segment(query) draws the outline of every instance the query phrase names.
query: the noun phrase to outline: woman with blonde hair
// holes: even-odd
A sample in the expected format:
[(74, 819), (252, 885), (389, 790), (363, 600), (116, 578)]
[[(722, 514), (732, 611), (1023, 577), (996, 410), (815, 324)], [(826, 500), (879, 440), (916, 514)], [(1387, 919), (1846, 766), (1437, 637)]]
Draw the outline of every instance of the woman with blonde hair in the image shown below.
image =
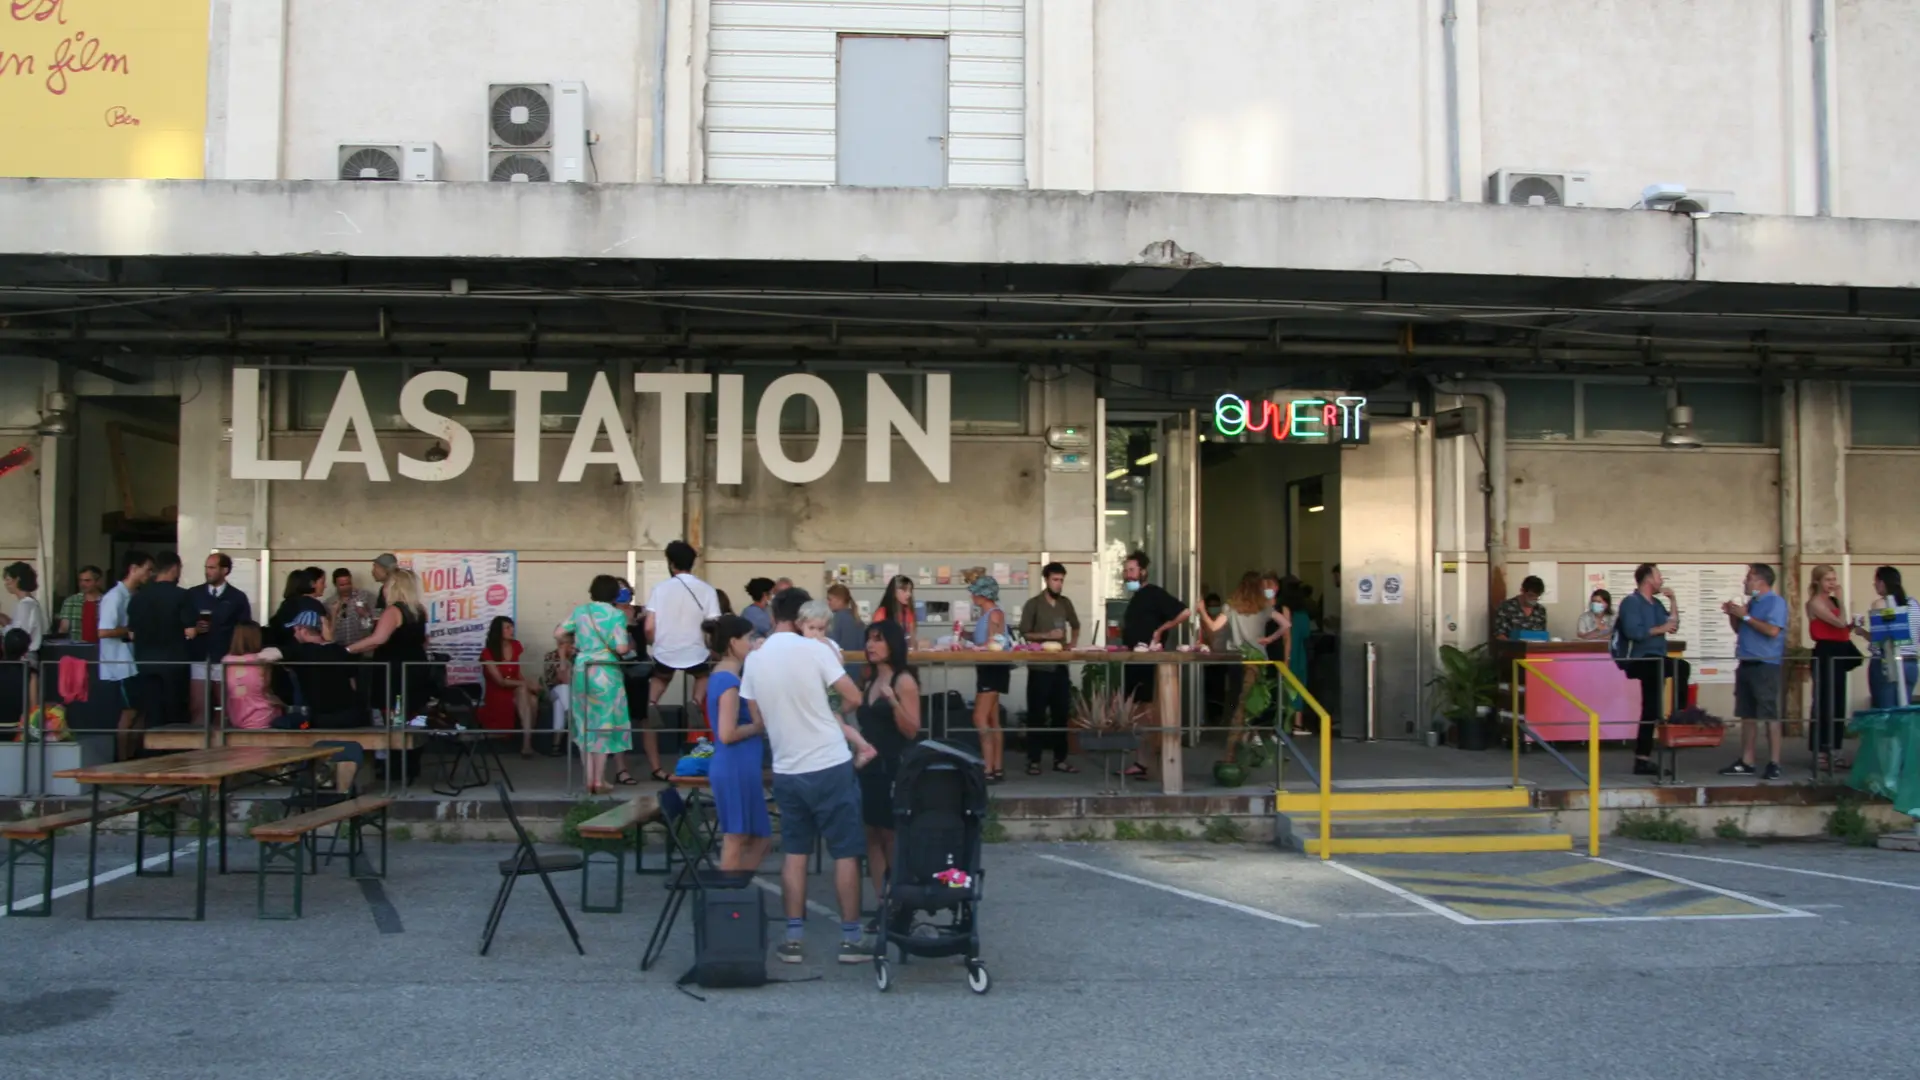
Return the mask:
[(423, 715), (429, 695), (429, 677), (425, 668), (428, 658), (426, 648), (426, 617), (417, 578), (410, 569), (396, 568), (389, 570), (384, 590), (386, 606), (369, 634), (346, 648), (353, 655), (371, 654), (388, 668), (388, 682), (385, 698), (401, 699), (405, 717)]
[(1813, 723), (1809, 725), (1809, 745), (1815, 756), (1815, 771), (1824, 772), (1839, 765), (1831, 758), (1842, 748), (1847, 707), (1847, 674), (1860, 662), (1860, 652), (1851, 642), (1852, 625), (1840, 601), (1838, 576), (1832, 565), (1820, 564), (1811, 569), (1806, 607), (1812, 651)]
[[(1262, 574), (1256, 571), (1245, 572), (1219, 615), (1202, 615), (1201, 619), (1209, 633), (1227, 631), (1227, 646), (1235, 652), (1241, 652), (1249, 645), (1264, 653), (1268, 646), (1285, 635), (1290, 627), (1289, 617), (1276, 608), (1274, 594), (1278, 589), (1269, 590)], [(1240, 685), (1231, 719), (1224, 760), (1233, 760), (1245, 729), (1247, 697), (1265, 674), (1265, 665), (1249, 663), (1239, 669)]]

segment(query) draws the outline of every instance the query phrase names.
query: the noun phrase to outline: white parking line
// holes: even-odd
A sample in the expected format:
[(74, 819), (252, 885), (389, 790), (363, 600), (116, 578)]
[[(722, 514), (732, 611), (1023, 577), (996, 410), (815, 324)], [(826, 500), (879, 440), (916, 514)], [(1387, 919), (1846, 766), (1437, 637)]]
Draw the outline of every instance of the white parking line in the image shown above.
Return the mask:
[(1740, 860), (1665, 852), (1643, 849), (1628, 849), (1640, 854), (1668, 858), (1689, 860), (1775, 871), (1806, 876), (1920, 892), (1920, 885), (1895, 882), (1849, 875)]
[(1463, 925), (1476, 925), (1478, 921), (1404, 888), (1337, 861), (1330, 861), (1324, 863), (1339, 871), (1423, 908), (1429, 912)]
[[(6, 904), (0, 904), (0, 917), (4, 917), (13, 912), (41, 906), (42, 898), (36, 895)], [(105, 883), (133, 874), (136, 869), (135, 864), (129, 864), (98, 874), (95, 879), (96, 885)], [(86, 882), (83, 880), (55, 888), (51, 895), (54, 900), (85, 890)], [(149, 868), (167, 861), (170, 856), (166, 851), (147, 858), (138, 865), (139, 870)], [(194, 854), (197, 850), (197, 844), (176, 849), (170, 853), (172, 857), (181, 857)]]
[(1165, 884), (1051, 854), (1041, 853), (1038, 858), (1118, 880), (1234, 911), (1257, 918), (1302, 929), (1316, 929), (1317, 925), (1220, 898)]
[[(1817, 917), (1810, 912), (1770, 902), (1744, 893), (1709, 885), (1700, 882), (1636, 865), (1599, 857), (1592, 857), (1591, 861), (1613, 866), (1622, 869), (1664, 879), (1694, 888), (1718, 894), (1757, 906), (1770, 909), (1785, 917)], [(1724, 918), (1748, 918), (1765, 916), (1725, 916)]]

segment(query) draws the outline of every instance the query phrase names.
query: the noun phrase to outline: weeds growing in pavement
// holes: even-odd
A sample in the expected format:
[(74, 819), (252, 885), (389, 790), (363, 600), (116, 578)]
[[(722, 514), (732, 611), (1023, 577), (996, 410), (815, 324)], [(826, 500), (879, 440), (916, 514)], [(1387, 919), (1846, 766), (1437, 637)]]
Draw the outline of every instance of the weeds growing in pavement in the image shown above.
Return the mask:
[(1713, 833), (1718, 839), (1731, 841), (1744, 839), (1746, 835), (1738, 820), (1732, 817), (1728, 817), (1720, 820), (1714, 827)]
[(1008, 841), (1010, 837), (1007, 828), (1000, 820), (997, 811), (990, 808), (986, 821), (982, 829), (981, 838), (984, 843), (1003, 843)]
[(388, 840), (396, 842), (403, 842), (412, 840), (412, 828), (407, 825), (401, 824), (388, 827)]
[(561, 824), (559, 842), (564, 845), (579, 848), (584, 846), (585, 841), (578, 830), (580, 824), (614, 808), (617, 804), (610, 801), (596, 801), (583, 799), (576, 802), (568, 810), (564, 816)]
[(1655, 816), (1631, 812), (1623, 813), (1616, 826), (1615, 835), (1622, 838), (1651, 842), (1674, 843), (1688, 843), (1698, 840), (1700, 836), (1698, 829), (1689, 822), (1675, 817), (1670, 810), (1660, 810)]
[(1224, 816), (1216, 816), (1204, 821), (1202, 835), (1207, 841), (1218, 844), (1243, 842), (1245, 838), (1245, 829), (1237, 820)]
[(1874, 846), (1881, 835), (1891, 830), (1870, 820), (1862, 811), (1860, 800), (1843, 797), (1838, 803), (1835, 810), (1827, 817), (1826, 832), (1852, 846)]
[(1114, 822), (1112, 828), (1112, 838), (1117, 841), (1137, 841), (1145, 838), (1140, 827), (1131, 821), (1122, 819)]

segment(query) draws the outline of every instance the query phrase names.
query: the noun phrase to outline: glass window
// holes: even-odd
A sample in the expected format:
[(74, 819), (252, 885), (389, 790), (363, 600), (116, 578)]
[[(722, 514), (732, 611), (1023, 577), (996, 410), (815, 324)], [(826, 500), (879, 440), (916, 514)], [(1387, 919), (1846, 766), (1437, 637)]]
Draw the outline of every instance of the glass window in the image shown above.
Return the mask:
[(1680, 401), (1692, 408), (1695, 433), (1708, 445), (1744, 444), (1757, 445), (1766, 442), (1765, 393), (1759, 383), (1697, 382), (1681, 382), (1678, 387)]
[(967, 368), (955, 373), (951, 381), (952, 419), (956, 428), (962, 430), (1004, 430), (1025, 431), (1025, 392), (1027, 377), (1017, 368), (988, 368)]
[[(435, 412), (452, 417), (472, 431), (510, 431), (512, 426), (512, 394), (490, 388), (490, 368), (461, 365), (428, 366), (399, 363), (354, 364), (354, 370), (376, 430), (399, 430), (407, 427), (399, 412), (399, 394), (406, 379), (429, 370), (449, 370), (468, 376), (466, 404), (456, 405), (451, 394), (441, 390), (427, 395), (426, 404)], [(315, 370), (294, 373), (290, 403), (295, 429), (318, 430), (324, 426), (345, 374), (338, 370)], [(591, 371), (571, 370), (565, 392), (542, 394), (542, 431), (572, 431), (582, 410), (592, 381)]]
[(1501, 382), (1507, 396), (1508, 438), (1518, 440), (1571, 440), (1575, 433), (1575, 382), (1570, 379), (1519, 379)]
[(1584, 436), (1599, 439), (1650, 436), (1656, 439), (1665, 431), (1668, 393), (1664, 387), (1644, 384), (1591, 382), (1584, 385)]
[(1920, 446), (1920, 386), (1855, 385), (1850, 388), (1851, 444), (1857, 446)]

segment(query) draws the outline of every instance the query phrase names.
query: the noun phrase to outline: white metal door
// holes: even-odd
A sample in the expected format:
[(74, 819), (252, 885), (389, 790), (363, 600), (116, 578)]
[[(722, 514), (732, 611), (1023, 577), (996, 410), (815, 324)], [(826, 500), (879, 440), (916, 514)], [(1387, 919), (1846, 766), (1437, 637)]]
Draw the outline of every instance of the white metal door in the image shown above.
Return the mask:
[(887, 187), (945, 187), (947, 168), (947, 41), (943, 37), (841, 36), (836, 98), (836, 176), (840, 185)]

